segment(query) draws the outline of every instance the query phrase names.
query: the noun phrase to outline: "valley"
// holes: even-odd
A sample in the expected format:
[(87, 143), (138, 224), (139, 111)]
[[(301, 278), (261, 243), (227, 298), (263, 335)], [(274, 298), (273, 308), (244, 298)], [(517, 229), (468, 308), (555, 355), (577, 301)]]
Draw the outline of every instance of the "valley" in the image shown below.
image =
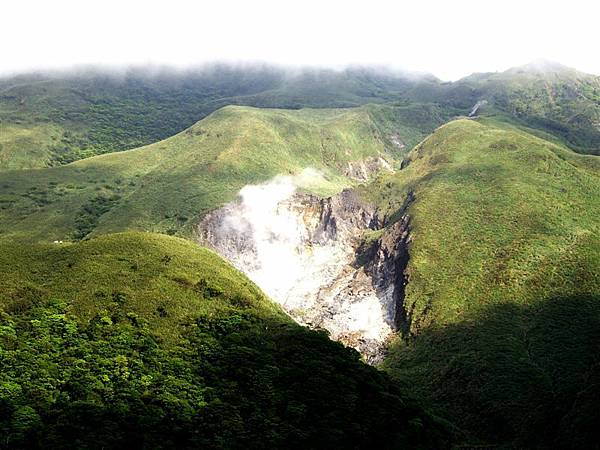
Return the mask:
[(200, 223), (198, 231), (200, 243), (213, 249), (252, 279), (261, 289), (282, 306), (296, 321), (314, 328), (326, 328), (332, 338), (357, 349), (372, 363), (382, 361), (384, 343), (396, 329), (395, 274), (395, 259), (379, 253), (389, 249), (362, 249), (365, 254), (360, 255), (359, 246), (366, 233), (376, 233), (380, 226), (374, 207), (361, 201), (353, 190), (345, 190), (335, 196), (323, 200), (311, 194), (297, 193), (292, 180), (275, 180), (269, 184), (257, 186), (246, 186), (240, 191), (239, 200), (209, 214)]
[(58, 76), (0, 80), (0, 418), (1, 448), (96, 448), (99, 441), (115, 449), (126, 443), (135, 448), (595, 448), (598, 442), (600, 366), (600, 164), (598, 153), (599, 78), (559, 66), (525, 66), (494, 74), (476, 74), (448, 84), (426, 75), (412, 77), (373, 70), (305, 71), (293, 76), (265, 67), (251, 71), (216, 67), (207, 72), (161, 74), (148, 78), (132, 72), (119, 81), (92, 73), (72, 78)]

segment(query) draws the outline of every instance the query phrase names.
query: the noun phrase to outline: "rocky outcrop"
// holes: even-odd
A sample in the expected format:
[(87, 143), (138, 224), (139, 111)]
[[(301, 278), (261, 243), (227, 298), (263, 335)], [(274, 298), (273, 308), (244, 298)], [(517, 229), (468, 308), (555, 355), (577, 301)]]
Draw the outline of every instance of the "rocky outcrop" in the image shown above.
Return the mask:
[(390, 135), (390, 140), (395, 147), (399, 150), (405, 149), (406, 145), (399, 133), (394, 133)]
[(400, 330), (404, 334), (408, 332), (409, 326), (409, 320), (404, 305), (405, 290), (409, 280), (409, 272), (408, 268), (409, 256), (408, 247), (411, 239), (410, 230), (410, 218), (405, 213), (399, 220), (389, 227), (379, 240), (373, 244), (370, 257), (366, 259), (366, 271), (372, 280), (381, 297), (387, 300), (386, 306), (388, 310), (388, 314), (395, 330)]
[(326, 329), (331, 337), (357, 349), (373, 364), (382, 358), (386, 341), (397, 330), (402, 328), (406, 320), (402, 305), (407, 281), (408, 245), (410, 240), (409, 219), (406, 214), (397, 222), (384, 230), (380, 237), (367, 245), (363, 243), (365, 234), (380, 229), (382, 224), (373, 205), (366, 203), (353, 190), (345, 190), (338, 195), (325, 199), (304, 193), (293, 192), (289, 195), (254, 197), (245, 196), (243, 191), (235, 201), (207, 215), (198, 226), (198, 242), (214, 249), (261, 287), (269, 296), (282, 305), (295, 320), (310, 327)]
[(357, 161), (348, 162), (344, 174), (347, 177), (362, 182), (368, 181), (373, 175), (382, 171), (394, 172), (392, 167), (381, 155), (376, 157), (370, 157)]

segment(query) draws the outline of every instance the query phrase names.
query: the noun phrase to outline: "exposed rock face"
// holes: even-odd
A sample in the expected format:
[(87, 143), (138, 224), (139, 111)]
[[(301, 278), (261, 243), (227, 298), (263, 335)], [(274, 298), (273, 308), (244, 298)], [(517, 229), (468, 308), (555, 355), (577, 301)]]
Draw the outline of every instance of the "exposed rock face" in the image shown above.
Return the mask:
[(401, 219), (389, 227), (379, 240), (375, 242), (370, 250), (371, 254), (366, 260), (365, 269), (373, 282), (378, 293), (386, 293), (379, 296), (386, 299), (386, 305), (388, 309), (388, 313), (395, 330), (399, 330), (404, 334), (408, 332), (410, 319), (404, 307), (405, 289), (409, 279), (408, 263), (409, 259), (408, 246), (411, 240), (410, 231), (410, 219), (408, 215), (404, 214)]
[(406, 146), (401, 137), (400, 134), (396, 133), (395, 133), (390, 136), (390, 138), (391, 142), (399, 149), (404, 149)]
[(381, 155), (376, 157), (371, 157), (361, 160), (347, 163), (347, 167), (344, 173), (345, 176), (361, 182), (367, 181), (371, 178), (372, 174), (377, 173), (383, 170), (391, 172), (394, 171), (392, 167)]
[(373, 206), (362, 201), (354, 191), (346, 190), (336, 196), (324, 199), (308, 194), (298, 193), (281, 184), (244, 187), (237, 200), (207, 215), (198, 226), (199, 241), (218, 252), (262, 288), (269, 296), (282, 305), (295, 320), (309, 326), (328, 330), (331, 337), (357, 349), (372, 363), (380, 360), (385, 342), (405, 321), (402, 304), (407, 276), (405, 269), (408, 261), (409, 221), (407, 215), (387, 229), (381, 238), (368, 245), (360, 245), (365, 232), (378, 229), (381, 225)]
[(488, 104), (488, 101), (486, 100), (480, 100), (473, 106), (471, 111), (468, 116), (468, 117), (473, 118), (475, 118), (479, 110), (484, 106)]

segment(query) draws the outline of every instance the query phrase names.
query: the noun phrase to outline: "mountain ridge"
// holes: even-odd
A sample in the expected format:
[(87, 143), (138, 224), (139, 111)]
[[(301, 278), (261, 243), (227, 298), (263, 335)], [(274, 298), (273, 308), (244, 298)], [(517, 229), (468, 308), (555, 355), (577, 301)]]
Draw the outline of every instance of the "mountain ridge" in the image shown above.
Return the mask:
[[(527, 65), (502, 72), (473, 75), (451, 83), (443, 82), (428, 74), (414, 74), (381, 68), (359, 67), (336, 70), (317, 68), (291, 70), (274, 66), (238, 66), (216, 65), (201, 71), (170, 71), (166, 69), (148, 72), (138, 69), (118, 73), (89, 71), (77, 74), (57, 73), (46, 80), (43, 75), (13, 77), (0, 80), (0, 121), (5, 149), (0, 148), (0, 169), (38, 167), (60, 165), (97, 154), (125, 150), (152, 143), (178, 133), (219, 108), (229, 104), (290, 109), (309, 107), (355, 107), (370, 103), (412, 106), (427, 105), (442, 108), (447, 115), (465, 114), (478, 101), (486, 97), (504, 114), (560, 136), (578, 151), (593, 152), (598, 151), (598, 77), (565, 69), (568, 77), (554, 77), (555, 101), (538, 97), (545, 92), (534, 85), (523, 84), (523, 73), (534, 81), (540, 79), (540, 71), (533, 77)], [(19, 142), (20, 131), (29, 127), (44, 127), (52, 131), (47, 138)], [(524, 94), (535, 100), (535, 109), (515, 101)], [(572, 100), (570, 91), (579, 89), (586, 97), (577, 101)], [(16, 156), (11, 147), (22, 153), (32, 152), (28, 157)], [(578, 113), (582, 116), (573, 121), (572, 116)]]
[(334, 193), (359, 182), (353, 175), (352, 164), (368, 159), (394, 160), (390, 152), (406, 151), (390, 140), (400, 138), (410, 146), (436, 127), (442, 116), (411, 123), (408, 119), (413, 109), (366, 107), (347, 109), (312, 109), (296, 110), (262, 109), (238, 106), (228, 106), (215, 112), (192, 127), (166, 140), (140, 148), (93, 157), (55, 168), (3, 172), (0, 217), (0, 231), (4, 237), (17, 238), (16, 230), (21, 235), (49, 241), (80, 239), (92, 232), (120, 231), (131, 228), (169, 233), (191, 234), (194, 223), (206, 212), (234, 198), (238, 190), (248, 183), (264, 182), (278, 175), (296, 175), (308, 167), (320, 173), (313, 186), (300, 186), (321, 194)]
[[(346, 105), (355, 101), (368, 103), (355, 107), (283, 109), (228, 105), (166, 139), (137, 148), (88, 157), (57, 167), (0, 171), (0, 355), (11, 369), (0, 374), (0, 400), (10, 407), (0, 421), (1, 433), (26, 448), (77, 442), (80, 447), (117, 446), (126, 439), (170, 447), (200, 446), (228, 448), (261, 446), (254, 436), (266, 436), (271, 447), (385, 448), (437, 448), (458, 445), (510, 448), (594, 448), (598, 441), (598, 348), (600, 324), (600, 159), (593, 155), (597, 104), (594, 78), (522, 73), (517, 69), (507, 74), (486, 74), (456, 83), (400, 83), (398, 91), (364, 78), (333, 79), (318, 85), (313, 76), (290, 88), (249, 93), (259, 105)], [(222, 234), (223, 255), (244, 269), (257, 262), (244, 238), (248, 233), (271, 244), (264, 254), (276, 274), (291, 266), (272, 245), (300, 241), (284, 258), (290, 259), (324, 253), (332, 260), (305, 278), (314, 284), (336, 264), (344, 263), (334, 283), (318, 286), (318, 311), (293, 311), (325, 327), (333, 322), (332, 336), (341, 338), (339, 319), (369, 293), (371, 311), (385, 306), (388, 330), (377, 347), (378, 370), (364, 367), (356, 352), (293, 323), (260, 289), (215, 254), (193, 244), (203, 218), (215, 214), (210, 231), (226, 221), (217, 209), (223, 206), (240, 235)], [(0, 150), (28, 158), (41, 131), (14, 146), (12, 138), (36, 122), (10, 123), (11, 132)], [(347, 343), (363, 350), (375, 324), (371, 320), (355, 320)], [(277, 192), (269, 211), (243, 203), (248, 192)], [(303, 238), (294, 222), (278, 222), (285, 211), (299, 215), (310, 235)], [(105, 117), (134, 117), (157, 99)], [(119, 124), (129, 137), (146, 129), (147, 122), (132, 126)], [(96, 97), (101, 116), (115, 105)], [(277, 200), (298, 189), (298, 202)], [(237, 73), (223, 83), (225, 91), (236, 85)], [(32, 379), (49, 381), (45, 386), (29, 388)], [(344, 260), (336, 259), (332, 241), (343, 251)], [(353, 210), (369, 223), (357, 227)], [(368, 317), (359, 307), (349, 320)], [(0, 118), (11, 116), (0, 100)], [(220, 99), (203, 97), (200, 108)], [(50, 119), (42, 124), (47, 131), (56, 125)], [(180, 126), (181, 115), (167, 127)], [(161, 93), (172, 102), (173, 90)], [(246, 199), (265, 206), (255, 195)], [(478, 112), (466, 117), (482, 99)]]

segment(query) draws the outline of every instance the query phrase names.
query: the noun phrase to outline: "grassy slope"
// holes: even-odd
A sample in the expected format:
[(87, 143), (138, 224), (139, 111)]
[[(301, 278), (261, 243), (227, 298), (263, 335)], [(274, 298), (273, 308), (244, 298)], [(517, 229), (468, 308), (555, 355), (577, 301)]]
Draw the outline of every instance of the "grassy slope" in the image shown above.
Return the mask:
[(557, 64), (545, 63), (513, 68), (501, 73), (483, 74), (475, 74), (458, 81), (442, 90), (422, 90), (415, 95), (423, 101), (433, 96), (443, 103), (469, 109), (476, 101), (484, 99), (490, 101), (494, 107), (529, 126), (550, 132), (564, 140), (569, 146), (582, 153), (600, 154), (600, 77), (587, 74)]
[(40, 167), (60, 165), (94, 155), (134, 148), (172, 136), (221, 107), (232, 104), (276, 108), (324, 108), (353, 107), (370, 103), (411, 104), (413, 120), (428, 109), (424, 122), (440, 114), (466, 113), (479, 99), (486, 99), (509, 116), (559, 136), (580, 152), (594, 153), (600, 151), (600, 82), (598, 78), (560, 66), (553, 65), (545, 67), (527, 66), (493, 74), (476, 74), (454, 83), (442, 83), (430, 76), (414, 76), (375, 69), (360, 68), (337, 71), (322, 69), (292, 71), (268, 66), (248, 67), (214, 66), (202, 70), (183, 72), (164, 70), (132, 70), (119, 73), (92, 71), (77, 73), (25, 75), (0, 80), (0, 125), (3, 129), (49, 127), (56, 130), (54, 138), (41, 140), (33, 147), (11, 133), (5, 133), (4, 141), (17, 151), (0, 150), (0, 170), (21, 167)]
[[(234, 297), (243, 298), (247, 310), (260, 317), (286, 322), (286, 316), (248, 280), (215, 254), (190, 242), (157, 234), (143, 233), (111, 234), (88, 243), (74, 244), (35, 244), (24, 246), (3, 242), (0, 260), (2, 275), (0, 285), (1, 298), (0, 307), (7, 311), (18, 313), (49, 299), (63, 298), (68, 301), (70, 314), (87, 323), (99, 312), (115, 306), (115, 293), (122, 295), (128, 308), (146, 321), (161, 341), (171, 345), (182, 337), (180, 325), (193, 312), (198, 315), (208, 316), (225, 312)], [(193, 285), (203, 278), (209, 287), (225, 292), (219, 301), (212, 302), (195, 293)], [(158, 314), (161, 310), (165, 310), (164, 318)]]
[(375, 126), (378, 130), (388, 152), (395, 157), (400, 159), (411, 149), (440, 125), (454, 117), (453, 111), (448, 108), (442, 108), (436, 105), (426, 104), (386, 105), (371, 105), (363, 106), (369, 113)]
[[(0, 178), (0, 230), (4, 236), (33, 238), (46, 240), (80, 238), (94, 230), (101, 232), (134, 229), (174, 233), (189, 233), (193, 224), (203, 213), (232, 198), (244, 184), (267, 180), (278, 174), (294, 174), (309, 166), (322, 171), (325, 177), (320, 186), (312, 187), (322, 193), (332, 193), (353, 182), (343, 175), (349, 162), (385, 153), (386, 145), (382, 132), (375, 126), (372, 113), (376, 107), (335, 110), (272, 110), (230, 106), (216, 112), (187, 130), (169, 139), (138, 149), (90, 158), (62, 167), (39, 170), (4, 172)], [(426, 131), (412, 130), (412, 134), (405, 139), (409, 142)], [(422, 128), (434, 127), (434, 122)]]
[[(422, 81), (427, 85), (436, 83), (433, 78), (410, 78), (402, 74), (366, 69), (349, 69), (345, 71), (319, 70), (302, 70), (294, 72), (270, 66), (243, 67), (215, 66), (201, 70), (182, 72), (163, 70), (131, 70), (120, 73), (93, 71), (79, 73), (28, 75), (0, 80), (0, 127), (24, 127), (51, 126), (60, 128), (61, 134), (45, 147), (46, 158), (30, 158), (26, 167), (40, 167), (63, 164), (92, 155), (129, 149), (161, 140), (178, 133), (219, 108), (231, 104), (278, 108), (329, 107), (350, 107), (396, 99), (401, 92)], [(5, 135), (6, 139), (19, 150), (20, 156), (14, 161), (0, 149), (0, 170), (24, 165), (23, 155), (31, 151), (31, 147), (10, 139), (11, 135)]]
[[(28, 167), (42, 167), (62, 164), (97, 154), (133, 148), (163, 139), (183, 130), (219, 107), (214, 101), (227, 97), (258, 92), (271, 87), (278, 77), (268, 71), (258, 72), (223, 69), (194, 74), (158, 73), (153, 75), (142, 71), (131, 71), (126, 73), (94, 72), (55, 74), (26, 75), (0, 80), (0, 124), (5, 127), (15, 126), (32, 127), (45, 124), (59, 127), (64, 132), (49, 149), (48, 161), (31, 160)], [(29, 146), (18, 146), (22, 154), (29, 151)], [(0, 169), (11, 168), (4, 162)]]
[(326, 335), (296, 325), (248, 280), (213, 253), (181, 239), (146, 233), (111, 234), (73, 245), (27, 245), (0, 244), (0, 430), (0, 448), (220, 448), (351, 448), (446, 447), (450, 436), (443, 426), (407, 401), (386, 377), (360, 362), (357, 353), (329, 340)]
[(588, 421), (599, 420), (596, 412), (575, 426), (568, 419), (594, 404), (584, 393), (598, 381), (597, 360), (600, 323), (600, 159), (579, 154), (500, 122), (460, 120), (442, 126), (408, 155), (409, 165), (396, 175), (381, 179), (368, 192), (391, 217), (412, 189), (417, 197), (410, 208), (412, 237), (405, 305), (410, 335), (393, 344), (385, 367), (419, 398), (426, 399), (441, 414), (488, 441), (555, 444), (554, 438), (594, 439), (594, 434), (577, 427), (595, 429)]
[(23, 169), (33, 167), (44, 167), (50, 165), (52, 158), (52, 148), (63, 135), (63, 130), (58, 126), (46, 123), (41, 123), (33, 125), (11, 124), (0, 123), (0, 168), (8, 170)]

